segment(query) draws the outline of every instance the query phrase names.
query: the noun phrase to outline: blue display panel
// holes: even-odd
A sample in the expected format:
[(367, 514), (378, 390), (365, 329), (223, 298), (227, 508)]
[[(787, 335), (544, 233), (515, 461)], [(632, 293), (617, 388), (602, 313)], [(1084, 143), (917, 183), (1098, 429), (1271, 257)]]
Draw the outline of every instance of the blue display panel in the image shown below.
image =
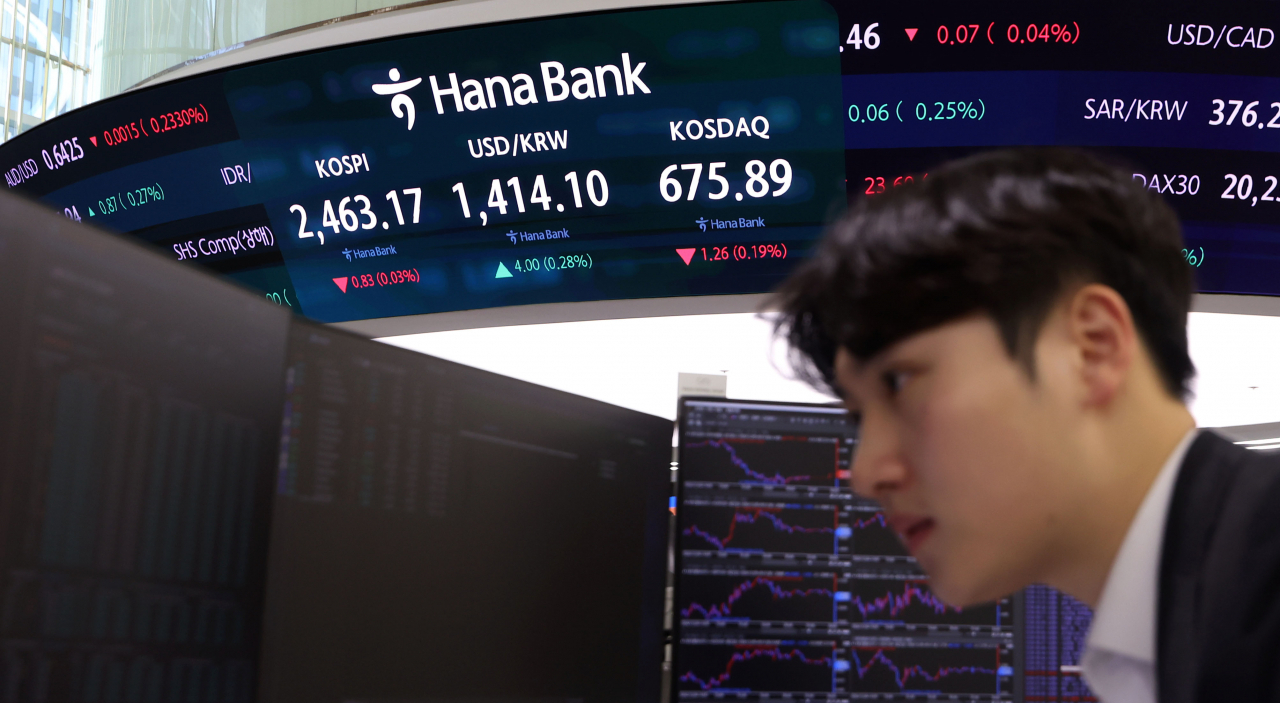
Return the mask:
[(1059, 591), (1043, 585), (1035, 585), (1026, 588), (1022, 599), (1024, 628), (1023, 647), (1025, 654), (1025, 691), (1024, 700), (1028, 702), (1088, 702), (1098, 700), (1083, 678), (1081, 665), (1087, 634), (1093, 615), (1088, 606)]
[[(873, 196), (909, 179), (923, 178), (938, 163), (993, 147), (1024, 145), (1066, 145), (1086, 147), (1131, 172), (1135, 180), (1164, 197), (1182, 217), (1188, 264), (1195, 268), (1200, 292), (1280, 295), (1274, 264), (1280, 254), (1280, 80), (1276, 31), (1280, 24), (1280, 7), (1273, 3), (1089, 2), (935, 4), (927, 9), (892, 4), (872, 9), (841, 3), (844, 116), (850, 197)], [(865, 32), (874, 25), (875, 39), (868, 43)]]
[(835, 0), (783, 0), (678, 6), (541, 19), (399, 37), (289, 56), (167, 83), (82, 108), (0, 145), (0, 165), (9, 186), (84, 221), (141, 237), (177, 259), (212, 268), (318, 320), (334, 322), (521, 304), (765, 292), (782, 279), (846, 202), (921, 178), (946, 159), (1005, 145), (1085, 146), (1115, 161), (1173, 205), (1184, 219), (1188, 259), (1204, 292), (1280, 294), (1273, 263), (1280, 255), (1280, 65), (1276, 40), (1280, 5), (1233, 0), (1210, 8), (1188, 2), (992, 3), (870, 6)]

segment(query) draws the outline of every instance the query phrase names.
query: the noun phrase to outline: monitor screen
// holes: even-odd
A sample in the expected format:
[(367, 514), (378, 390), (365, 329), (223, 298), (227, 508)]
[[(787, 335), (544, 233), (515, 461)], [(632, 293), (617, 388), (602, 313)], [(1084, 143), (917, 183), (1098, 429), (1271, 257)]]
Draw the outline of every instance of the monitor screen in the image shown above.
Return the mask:
[[(862, 5), (808, 0), (669, 6), (527, 20), (382, 38), (209, 71), (124, 94), (69, 113), (0, 144), (0, 166), (10, 187), (76, 218), (147, 240), (175, 260), (211, 268), (319, 321), (336, 322), (527, 304), (766, 292), (782, 279), (848, 199), (870, 197), (921, 178), (942, 161), (1002, 145), (1075, 145), (1102, 153), (1172, 205), (1185, 221), (1186, 256), (1203, 292), (1280, 294), (1271, 263), (1280, 253), (1280, 188), (1271, 155), (1280, 150), (1279, 4), (1231, 0), (1208, 8), (1193, 2), (1054, 3), (1031, 9), (1019, 2)], [(365, 19), (396, 33), (403, 14)]]
[(1019, 643), (1023, 656), (1017, 672), (1021, 679), (1022, 700), (1061, 703), (1098, 700), (1084, 680), (1081, 669), (1086, 638), (1093, 618), (1093, 612), (1087, 605), (1058, 590), (1042, 585), (1034, 585), (1025, 589), (1015, 603), (1019, 608), (1015, 614), (1021, 636)]
[[(686, 398), (680, 407), (673, 695), (680, 700), (793, 698), (811, 700), (900, 700), (912, 696), (945, 696), (977, 701), (1023, 701), (1016, 599), (961, 610), (945, 605), (928, 589), (928, 580), (886, 524), (877, 504), (856, 497), (849, 488), (850, 461), (857, 445), (857, 432), (841, 407)], [(1047, 632), (1039, 645), (1042, 651), (1055, 642)]]
[(271, 500), (282, 401), (288, 313), (234, 286), (182, 267), (131, 244), (89, 230), (17, 197), (0, 197), (5, 226), (0, 229), (0, 458), (0, 699), (18, 701), (253, 700), (256, 687)]
[(91, 231), (37, 205), (6, 195), (0, 203), (7, 224), (0, 233), (0, 328), (9, 332), (0, 348), (0, 663), (0, 699), (30, 701), (581, 701), (656, 700), (660, 688), (672, 425), (669, 421), (431, 358), (297, 320), (251, 293), (113, 237)]
[(263, 701), (597, 702), (658, 700), (662, 666), (662, 619), (671, 479), (670, 421), (491, 374), (298, 321), (291, 332), (286, 386), (285, 427), (280, 447), (263, 658)]

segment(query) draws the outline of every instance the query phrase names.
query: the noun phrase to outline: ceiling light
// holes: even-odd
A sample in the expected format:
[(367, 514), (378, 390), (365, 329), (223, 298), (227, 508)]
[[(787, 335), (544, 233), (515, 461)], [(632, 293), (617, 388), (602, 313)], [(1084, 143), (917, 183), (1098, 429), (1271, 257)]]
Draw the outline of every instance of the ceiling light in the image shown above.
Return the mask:
[(1276, 449), (1280, 448), (1280, 442), (1274, 444), (1260, 445), (1254, 445), (1245, 447), (1250, 450), (1260, 451), (1267, 450)]

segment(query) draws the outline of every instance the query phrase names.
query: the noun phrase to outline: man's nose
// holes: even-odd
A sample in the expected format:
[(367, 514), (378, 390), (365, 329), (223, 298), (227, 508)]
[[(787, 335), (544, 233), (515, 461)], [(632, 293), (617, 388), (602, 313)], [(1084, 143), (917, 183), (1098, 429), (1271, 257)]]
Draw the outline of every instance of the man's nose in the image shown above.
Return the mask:
[(887, 424), (865, 415), (860, 430), (859, 442), (855, 450), (851, 471), (851, 484), (854, 491), (864, 497), (880, 500), (885, 495), (901, 488), (908, 478), (908, 469), (903, 455), (900, 437)]

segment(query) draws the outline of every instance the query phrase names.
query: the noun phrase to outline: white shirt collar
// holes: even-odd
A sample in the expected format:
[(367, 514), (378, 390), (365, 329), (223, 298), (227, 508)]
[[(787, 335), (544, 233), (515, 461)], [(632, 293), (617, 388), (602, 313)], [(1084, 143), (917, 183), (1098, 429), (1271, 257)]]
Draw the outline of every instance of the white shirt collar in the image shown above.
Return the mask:
[(1086, 651), (1103, 651), (1151, 665), (1155, 664), (1158, 584), (1165, 524), (1177, 476), (1185, 455), (1197, 433), (1195, 428), (1186, 434), (1172, 452), (1149, 489), (1131, 524), (1111, 567), (1096, 609), (1086, 643)]

